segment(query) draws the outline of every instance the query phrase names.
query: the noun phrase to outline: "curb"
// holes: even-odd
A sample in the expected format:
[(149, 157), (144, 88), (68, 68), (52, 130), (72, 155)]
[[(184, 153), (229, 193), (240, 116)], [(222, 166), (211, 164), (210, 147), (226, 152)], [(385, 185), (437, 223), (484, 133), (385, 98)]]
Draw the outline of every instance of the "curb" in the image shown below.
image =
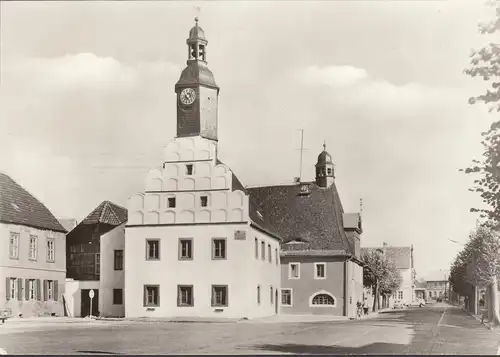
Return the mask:
[(474, 318), (490, 330), (493, 330), (493, 327), (489, 324), (486, 322), (481, 322), (481, 318), (480, 318), (477, 316), (464, 309), (461, 309), (465, 312)]

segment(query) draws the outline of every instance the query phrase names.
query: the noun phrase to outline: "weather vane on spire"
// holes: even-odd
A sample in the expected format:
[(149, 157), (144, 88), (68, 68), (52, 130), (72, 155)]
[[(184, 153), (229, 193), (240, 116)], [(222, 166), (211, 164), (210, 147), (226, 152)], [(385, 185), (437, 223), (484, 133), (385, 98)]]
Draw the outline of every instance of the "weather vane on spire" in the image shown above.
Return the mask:
[(325, 151), (326, 149), (326, 140), (324, 140), (324, 142), (323, 147)]
[(360, 198), (360, 214), (362, 214), (363, 210), (363, 200), (364, 199)]

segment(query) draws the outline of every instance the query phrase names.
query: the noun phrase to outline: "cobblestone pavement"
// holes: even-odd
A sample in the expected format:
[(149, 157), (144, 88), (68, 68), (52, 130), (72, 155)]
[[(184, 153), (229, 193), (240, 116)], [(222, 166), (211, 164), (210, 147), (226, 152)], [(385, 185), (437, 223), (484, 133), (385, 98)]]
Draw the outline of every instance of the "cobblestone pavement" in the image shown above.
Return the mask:
[(74, 321), (43, 323), (8, 324), (0, 325), (0, 346), (10, 354), (201, 354), (294, 354), (299, 353), (322, 354), (365, 353), (402, 354), (485, 354), (496, 355), (500, 344), (500, 335), (487, 329), (476, 320), (458, 308), (445, 306), (428, 307), (386, 312), (375, 318), (351, 321), (292, 322), (280, 323), (178, 323), (123, 321)]

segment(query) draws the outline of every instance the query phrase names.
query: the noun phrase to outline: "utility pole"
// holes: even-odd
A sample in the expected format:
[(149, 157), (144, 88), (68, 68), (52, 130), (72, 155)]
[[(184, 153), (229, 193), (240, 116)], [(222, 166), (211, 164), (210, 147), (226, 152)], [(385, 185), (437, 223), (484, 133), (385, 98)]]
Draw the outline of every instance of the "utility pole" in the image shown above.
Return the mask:
[(303, 144), (304, 133), (304, 129), (299, 129), (301, 132), (301, 145), (299, 151), (300, 149), (300, 163), (299, 172), (299, 176), (297, 179), (299, 184), (301, 182), (302, 174), (302, 168), (303, 156), (303, 152), (307, 150), (308, 149), (304, 149)]

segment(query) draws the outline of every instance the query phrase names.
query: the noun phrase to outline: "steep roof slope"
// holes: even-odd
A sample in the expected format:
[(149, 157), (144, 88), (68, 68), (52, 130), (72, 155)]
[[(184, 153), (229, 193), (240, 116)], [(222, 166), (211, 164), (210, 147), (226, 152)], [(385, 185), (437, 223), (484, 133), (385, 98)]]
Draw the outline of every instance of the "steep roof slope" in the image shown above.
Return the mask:
[[(279, 236), (284, 239), (284, 243), (296, 241), (300, 244), (284, 244), (282, 248), (285, 251), (307, 254), (313, 252), (327, 254), (344, 253), (353, 254), (353, 248), (349, 242), (343, 227), (343, 210), (337, 190), (334, 184), (329, 188), (320, 188), (314, 183), (303, 183), (301, 186), (297, 184), (248, 188), (246, 189), (259, 209)], [(301, 191), (303, 184), (308, 184), (308, 193)]]
[(67, 232), (66, 230), (54, 216), (48, 208), (6, 174), (0, 172), (0, 222), (23, 225), (35, 228), (65, 233)]
[(79, 225), (85, 225), (96, 224), (100, 223), (107, 224), (114, 226), (117, 226), (127, 221), (128, 214), (126, 209), (113, 203), (109, 201), (103, 201), (100, 205), (93, 210)]

